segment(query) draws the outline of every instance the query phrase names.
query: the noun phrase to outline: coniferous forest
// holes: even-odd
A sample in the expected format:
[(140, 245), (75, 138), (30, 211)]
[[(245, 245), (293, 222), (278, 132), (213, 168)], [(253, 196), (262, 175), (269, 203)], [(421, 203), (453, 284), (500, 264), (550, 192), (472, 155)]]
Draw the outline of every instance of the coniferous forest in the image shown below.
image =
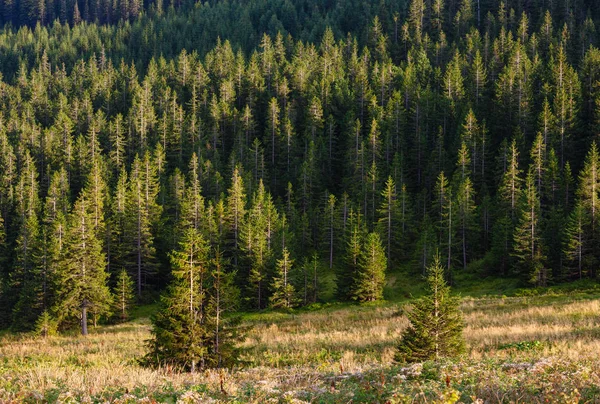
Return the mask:
[[(513, 279), (523, 287), (540, 287), (596, 278), (600, 259), (600, 35), (600, 12), (593, 0), (483, 0), (277, 1), (2, 0), (0, 6), (0, 291), (0, 328), (29, 332), (51, 321), (59, 331), (78, 326), (84, 304), (92, 324), (126, 318), (131, 305), (161, 300), (169, 306), (155, 317), (157, 339), (171, 321), (185, 322), (186, 314), (209, 319), (213, 332), (193, 331), (197, 347), (217, 335), (212, 365), (222, 364), (219, 336), (223, 313), (236, 310), (288, 309), (326, 301), (370, 302), (383, 299), (387, 273), (401, 273), (406, 282), (420, 282), (429, 265), (443, 266), (447, 283), (456, 286), (460, 277)], [(154, 355), (177, 355), (154, 347)], [(185, 353), (200, 358), (206, 351)]]

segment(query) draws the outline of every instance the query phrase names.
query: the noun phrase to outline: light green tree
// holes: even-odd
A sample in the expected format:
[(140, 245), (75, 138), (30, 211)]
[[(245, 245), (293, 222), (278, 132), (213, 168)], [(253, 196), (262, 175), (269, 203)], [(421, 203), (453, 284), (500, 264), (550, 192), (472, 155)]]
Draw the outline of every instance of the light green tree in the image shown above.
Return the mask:
[(380, 236), (376, 233), (369, 233), (365, 239), (359, 256), (358, 271), (355, 277), (352, 294), (354, 299), (364, 303), (383, 299), (383, 289), (385, 282), (385, 274), (387, 266), (387, 262), (385, 252), (381, 244)]

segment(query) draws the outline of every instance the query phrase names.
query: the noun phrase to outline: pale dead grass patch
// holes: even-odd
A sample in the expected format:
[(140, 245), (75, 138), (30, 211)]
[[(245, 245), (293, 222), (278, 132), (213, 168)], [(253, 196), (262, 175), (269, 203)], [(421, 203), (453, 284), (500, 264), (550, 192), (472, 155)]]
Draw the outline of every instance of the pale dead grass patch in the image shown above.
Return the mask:
[[(2, 389), (16, 395), (26, 392), (70, 391), (80, 395), (97, 396), (111, 390), (129, 391), (142, 390), (147, 394), (167, 390), (183, 391), (191, 386), (204, 385), (211, 391), (220, 391), (222, 382), (226, 393), (233, 395), (258, 386), (265, 391), (274, 391), (284, 385), (289, 389), (327, 389), (324, 375), (343, 372), (359, 373), (392, 365), (396, 341), (409, 322), (396, 305), (380, 307), (350, 307), (326, 311), (276, 316), (267, 314), (255, 316), (244, 325), (252, 325), (244, 341), (240, 343), (242, 358), (247, 364), (246, 368), (224, 371), (211, 371), (194, 374), (179, 373), (171, 369), (154, 370), (141, 367), (136, 360), (145, 354), (144, 343), (151, 336), (149, 323), (144, 321), (100, 328), (87, 337), (63, 336), (44, 339), (6, 337), (0, 340), (0, 402)], [(462, 304), (466, 325), (464, 333), (468, 348), (468, 361), (490, 360), (527, 361), (546, 357), (570, 363), (587, 363), (585, 370), (600, 366), (600, 300), (568, 301), (533, 305), (535, 298), (480, 299), (468, 299)], [(539, 350), (522, 352), (505, 346), (525, 341), (540, 341)], [(495, 384), (494, 374), (486, 381)]]

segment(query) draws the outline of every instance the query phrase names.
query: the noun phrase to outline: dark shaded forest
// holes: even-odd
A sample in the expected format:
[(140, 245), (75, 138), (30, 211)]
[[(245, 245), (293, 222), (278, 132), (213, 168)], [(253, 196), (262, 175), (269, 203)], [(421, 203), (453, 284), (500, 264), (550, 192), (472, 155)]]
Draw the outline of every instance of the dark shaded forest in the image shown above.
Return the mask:
[(32, 329), (42, 314), (54, 316), (62, 328), (77, 324), (82, 302), (87, 299), (95, 322), (119, 315), (120, 288), (131, 280), (138, 301), (151, 301), (186, 264), (185, 246), (206, 250), (196, 278), (201, 286), (200, 307), (210, 307), (223, 280), (239, 293), (229, 307), (252, 309), (306, 305), (328, 299), (370, 301), (382, 299), (386, 272), (402, 272), (406, 279), (419, 279), (438, 253), (452, 284), (457, 273), (467, 273), (474, 278), (495, 277), (512, 278), (533, 287), (595, 277), (600, 258), (600, 160), (596, 140), (600, 124), (600, 54), (597, 28), (599, 12), (590, 1), (471, 1), (427, 0), (366, 2), (266, 1), (161, 2), (95, 1), (3, 1), (0, 40), (0, 264), (0, 325), (18, 331)]

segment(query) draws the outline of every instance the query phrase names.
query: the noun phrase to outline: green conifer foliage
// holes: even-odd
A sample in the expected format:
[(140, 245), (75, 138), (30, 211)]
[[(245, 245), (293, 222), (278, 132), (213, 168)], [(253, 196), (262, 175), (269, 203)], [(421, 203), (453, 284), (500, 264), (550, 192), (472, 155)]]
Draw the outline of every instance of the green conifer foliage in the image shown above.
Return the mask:
[(293, 261), (290, 257), (288, 249), (284, 247), (282, 259), (277, 260), (276, 273), (272, 283), (273, 293), (270, 300), (271, 307), (276, 308), (283, 308), (288, 309), (293, 307), (296, 302), (295, 293), (295, 289), (291, 282), (291, 278), (290, 273), (293, 265)]
[(56, 302), (54, 310), (58, 317), (59, 325), (72, 325), (81, 319), (81, 305), (87, 300), (96, 325), (99, 316), (109, 316), (112, 302), (112, 296), (107, 285), (106, 260), (101, 243), (94, 233), (93, 220), (93, 210), (83, 193), (76, 203), (70, 216), (63, 246), (56, 267)]
[(171, 258), (174, 280), (169, 289), (168, 293), (162, 296), (162, 308), (152, 319), (153, 326), (152, 331), (153, 337), (149, 342), (149, 352), (146, 357), (147, 364), (158, 365), (169, 364), (179, 366), (193, 372), (197, 369), (205, 367), (212, 350), (210, 331), (207, 326), (206, 311), (205, 305), (208, 270), (208, 243), (197, 229), (189, 228), (185, 233), (177, 250), (172, 253)]
[(57, 335), (57, 327), (58, 325), (56, 319), (52, 317), (48, 310), (44, 310), (37, 320), (35, 324), (35, 334), (41, 336), (45, 338), (51, 336)]
[(122, 269), (119, 273), (116, 281), (116, 285), (114, 289), (115, 303), (115, 312), (118, 313), (120, 320), (125, 321), (129, 316), (129, 312), (132, 306), (135, 297), (134, 288), (134, 282), (128, 274), (126, 270)]
[(369, 302), (383, 299), (383, 289), (385, 281), (385, 273), (387, 266), (387, 259), (378, 233), (369, 233), (366, 237), (359, 257), (358, 268), (354, 284), (353, 299), (363, 302)]
[(441, 264), (439, 256), (436, 256), (433, 263), (427, 269), (427, 279), (428, 287), (427, 294), (414, 302), (412, 309), (407, 315), (411, 325), (403, 332), (395, 356), (395, 361), (400, 363), (411, 362), (418, 362), (456, 356), (464, 351), (464, 341), (462, 333), (464, 326), (462, 315), (459, 309), (460, 298), (450, 296), (450, 288), (444, 279), (444, 269)]

